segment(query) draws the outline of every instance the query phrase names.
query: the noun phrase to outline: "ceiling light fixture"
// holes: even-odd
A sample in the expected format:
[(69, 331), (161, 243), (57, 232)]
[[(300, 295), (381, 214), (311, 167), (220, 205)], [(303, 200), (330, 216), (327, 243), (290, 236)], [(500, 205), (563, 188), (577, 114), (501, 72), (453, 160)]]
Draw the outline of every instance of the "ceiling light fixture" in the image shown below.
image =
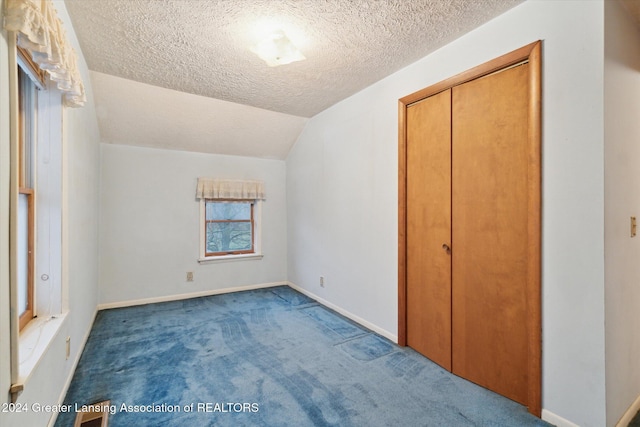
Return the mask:
[(278, 30), (273, 32), (255, 46), (251, 50), (267, 63), (268, 66), (273, 67), (307, 59), (302, 54), (292, 43), (282, 30)]

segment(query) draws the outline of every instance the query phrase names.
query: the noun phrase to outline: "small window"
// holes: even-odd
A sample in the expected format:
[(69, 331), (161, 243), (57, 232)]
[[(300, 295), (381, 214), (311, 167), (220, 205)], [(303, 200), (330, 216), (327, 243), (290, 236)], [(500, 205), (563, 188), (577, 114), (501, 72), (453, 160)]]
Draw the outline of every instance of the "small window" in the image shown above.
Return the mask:
[(204, 256), (208, 257), (230, 255), (251, 254), (255, 253), (255, 240), (254, 201), (236, 200), (232, 201), (224, 200), (205, 200), (205, 239)]

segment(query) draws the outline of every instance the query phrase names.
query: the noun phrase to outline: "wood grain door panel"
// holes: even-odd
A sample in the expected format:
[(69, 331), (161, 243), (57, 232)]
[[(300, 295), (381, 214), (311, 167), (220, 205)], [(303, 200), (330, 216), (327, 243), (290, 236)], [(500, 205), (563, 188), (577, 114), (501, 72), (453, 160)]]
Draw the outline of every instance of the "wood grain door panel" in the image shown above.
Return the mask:
[(451, 257), (443, 245), (451, 246), (451, 91), (447, 90), (410, 106), (407, 111), (407, 292), (407, 341), (410, 346), (446, 369), (451, 371)]
[(453, 355), (453, 372), (523, 404), (528, 402), (528, 345), (527, 314), (528, 201), (529, 64), (524, 64), (454, 87), (452, 95), (453, 124), (452, 129), (452, 220), (453, 276), (452, 283)]

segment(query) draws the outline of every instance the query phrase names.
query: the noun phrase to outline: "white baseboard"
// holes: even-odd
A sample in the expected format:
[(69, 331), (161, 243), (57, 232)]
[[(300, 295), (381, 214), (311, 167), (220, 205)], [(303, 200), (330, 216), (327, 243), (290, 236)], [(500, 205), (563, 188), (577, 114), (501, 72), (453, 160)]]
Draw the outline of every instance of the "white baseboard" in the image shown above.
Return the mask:
[(391, 333), (365, 320), (354, 314), (349, 312), (334, 304), (290, 282), (285, 283), (292, 288), (316, 300), (323, 305), (328, 307), (342, 315), (367, 328), (388, 339), (397, 344), (398, 340), (397, 335)]
[(550, 411), (543, 409), (541, 415), (541, 419), (550, 423), (558, 427), (581, 427), (576, 424)]
[(286, 285), (289, 283), (282, 281), (284, 282), (276, 282), (242, 286), (220, 289), (216, 289), (190, 293), (184, 294), (179, 294), (141, 299), (133, 300), (128, 300), (116, 302), (100, 304), (98, 306), (98, 310), (126, 307), (140, 305), (163, 302), (174, 301), (213, 295), (235, 292), (278, 286)]
[(627, 410), (621, 418), (616, 425), (616, 427), (627, 427), (628, 425), (640, 409), (640, 396), (638, 396), (634, 402)]
[[(61, 406), (64, 402), (66, 395), (71, 384), (72, 380), (88, 339), (91, 332), (97, 315), (98, 310), (97, 307), (93, 314), (89, 327), (86, 332), (81, 342), (75, 357), (68, 376), (66, 380), (60, 395), (58, 399), (58, 405)], [(48, 427), (54, 427), (55, 423), (57, 419), (58, 413), (54, 411), (48, 423)]]

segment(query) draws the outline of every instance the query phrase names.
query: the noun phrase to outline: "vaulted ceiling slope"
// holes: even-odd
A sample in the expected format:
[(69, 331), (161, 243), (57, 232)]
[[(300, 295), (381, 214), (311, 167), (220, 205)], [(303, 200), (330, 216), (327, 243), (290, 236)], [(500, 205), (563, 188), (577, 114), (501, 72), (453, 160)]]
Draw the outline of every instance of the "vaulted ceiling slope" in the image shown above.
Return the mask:
[[(102, 75), (101, 84), (113, 76), (162, 88), (281, 113), (284, 122), (292, 122), (289, 116), (310, 117), (413, 62), (522, 2), (521, 0), (196, 0), (64, 0), (90, 70)], [(269, 67), (251, 51), (262, 30), (282, 29), (302, 52), (307, 60), (277, 67)], [(114, 135), (117, 130), (104, 128), (115, 126), (102, 120), (100, 125), (102, 135), (127, 141), (127, 135)], [(96, 105), (114, 103), (106, 98), (117, 96), (99, 88)], [(195, 151), (203, 150), (186, 142), (182, 148)], [(266, 157), (282, 157), (281, 147)], [(207, 146), (207, 152), (217, 152), (218, 148), (214, 144)], [(130, 111), (132, 121), (144, 112)], [(250, 147), (259, 141), (247, 141)], [(226, 134), (219, 135), (219, 140), (225, 140)]]
[(102, 142), (106, 143), (228, 155), (234, 155), (272, 159), (285, 159), (308, 119), (230, 102), (167, 89), (92, 71), (91, 75)]

